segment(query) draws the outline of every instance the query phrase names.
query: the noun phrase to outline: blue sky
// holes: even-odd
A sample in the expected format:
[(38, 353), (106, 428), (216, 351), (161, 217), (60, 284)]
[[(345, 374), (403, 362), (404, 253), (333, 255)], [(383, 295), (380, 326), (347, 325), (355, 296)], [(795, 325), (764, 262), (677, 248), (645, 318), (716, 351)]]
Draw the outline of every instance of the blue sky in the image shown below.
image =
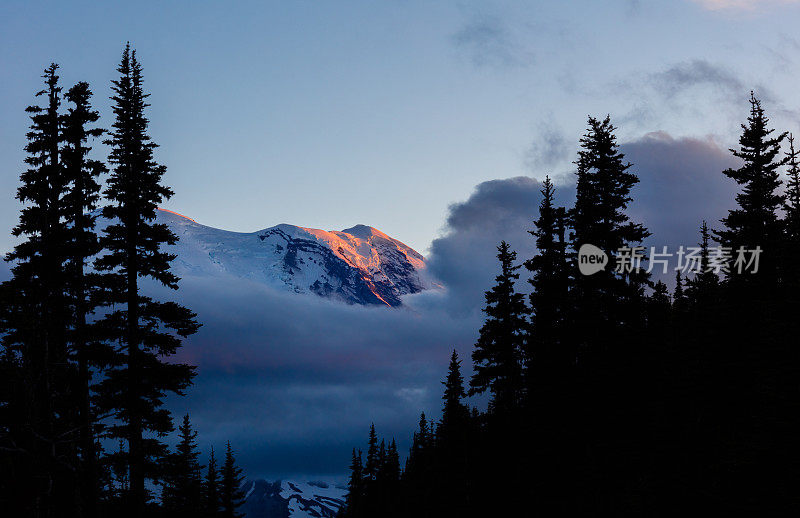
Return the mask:
[[(97, 105), (107, 118), (109, 84), (125, 41), (130, 40), (140, 55), (151, 96), (152, 135), (161, 146), (157, 157), (170, 168), (166, 180), (177, 193), (166, 205), (201, 222), (224, 229), (250, 231), (283, 222), (335, 230), (361, 223), (375, 226), (425, 252), (444, 224), (449, 203), (465, 199), (479, 182), (489, 179), (568, 172), (587, 114), (612, 114), (625, 141), (659, 129), (676, 136), (716, 136), (725, 148), (733, 142), (749, 88), (757, 88), (775, 122), (789, 129), (798, 122), (795, 92), (800, 41), (794, 38), (800, 11), (793, 1), (738, 2), (730, 1), (417, 2), (400, 0), (381, 2), (152, 2), (118, 3), (3, 1), (0, 12), (0, 228), (14, 225), (18, 207), (13, 197), (22, 163), (26, 117), (23, 110), (39, 87), (41, 70), (51, 61), (59, 62), (65, 86), (84, 79), (92, 83)], [(12, 242), (2, 233), (0, 249), (8, 249)]]
[[(63, 85), (89, 80), (107, 127), (109, 86), (126, 40), (131, 40), (143, 63), (158, 159), (169, 167), (165, 180), (177, 194), (164, 206), (213, 227), (248, 232), (282, 223), (327, 229), (369, 224), (427, 254), (431, 271), (448, 287), (447, 295), (422, 294), (409, 301), (409, 310), (381, 311), (230, 286), (211, 294), (208, 287), (187, 282), (178, 296), (199, 313), (205, 327), (187, 342), (183, 352), (201, 371), (188, 397), (169, 401), (177, 415), (190, 411), (206, 445), (232, 439), (250, 476), (278, 477), (301, 474), (343, 475), (351, 447), (360, 444), (371, 421), (406, 448), (419, 412), (438, 413), (441, 380), (453, 346), (467, 359), (479, 325), (482, 294), (495, 274), (494, 245), (506, 238), (524, 259), (534, 251), (528, 231), (538, 199), (539, 179), (549, 172), (558, 178), (560, 203), (569, 203), (572, 164), (587, 115), (612, 115), (624, 150), (642, 179), (629, 213), (653, 231), (659, 244), (692, 244), (701, 220), (717, 221), (731, 204), (735, 188), (720, 172), (735, 165), (729, 154), (746, 114), (749, 91), (755, 88), (776, 128), (800, 133), (800, 101), (798, 94), (800, 2), (725, 0), (518, 2), (387, 2), (146, 2), (126, 3), (2, 2), (0, 17), (0, 252), (13, 246), (7, 231), (16, 223), (19, 206), (13, 197), (23, 165), (27, 106), (40, 86), (41, 70), (53, 60), (60, 64)], [(0, 279), (8, 275), (7, 266), (0, 264)]]

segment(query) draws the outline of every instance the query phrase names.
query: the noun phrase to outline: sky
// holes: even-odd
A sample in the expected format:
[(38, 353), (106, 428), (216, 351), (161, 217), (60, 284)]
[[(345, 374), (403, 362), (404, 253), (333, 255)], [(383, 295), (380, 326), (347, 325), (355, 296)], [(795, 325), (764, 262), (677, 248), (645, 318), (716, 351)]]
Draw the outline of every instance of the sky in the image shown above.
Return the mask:
[[(727, 148), (733, 142), (749, 90), (756, 88), (773, 120), (788, 130), (797, 125), (796, 74), (800, 43), (795, 37), (800, 5), (790, 1), (706, 1), (434, 2), (391, 0), (384, 2), (135, 2), (98, 5), (88, 2), (20, 2), (3, 0), (0, 13), (0, 227), (11, 229), (19, 207), (13, 198), (22, 164), (27, 120), (24, 111), (41, 85), (41, 70), (52, 61), (60, 63), (63, 84), (89, 81), (108, 127), (110, 85), (125, 42), (130, 40), (141, 58), (151, 102), (152, 137), (161, 146), (157, 158), (169, 167), (165, 180), (177, 193), (165, 206), (214, 227), (249, 232), (281, 223), (334, 230), (367, 223), (424, 252), (442, 231), (449, 203), (465, 199), (477, 184), (488, 179), (568, 173), (587, 115), (612, 114), (622, 140), (636, 139), (651, 131), (664, 131), (676, 137), (713, 135)], [(13, 244), (5, 231), (0, 236), (0, 251)]]
[(190, 411), (207, 444), (232, 439), (250, 476), (342, 475), (352, 447), (363, 442), (370, 421), (406, 448), (420, 409), (436, 416), (440, 385), (452, 347), (467, 361), (479, 326), (482, 295), (496, 273), (492, 247), (506, 238), (523, 258), (534, 252), (528, 231), (545, 173), (555, 176), (561, 204), (573, 196), (572, 162), (588, 115), (611, 115), (623, 150), (641, 179), (628, 213), (648, 226), (659, 245), (694, 244), (700, 220), (718, 221), (730, 207), (736, 187), (719, 172), (737, 164), (727, 149), (735, 145), (751, 88), (761, 98), (775, 128), (800, 133), (800, 100), (796, 94), (800, 48), (800, 2), (725, 0), (518, 2), (311, 2), (162, 2), (108, 3), (3, 1), (0, 13), (0, 252), (14, 245), (9, 233), (20, 208), (13, 196), (23, 167), (27, 107), (41, 86), (41, 70), (52, 61), (60, 63), (63, 85), (88, 80), (108, 127), (110, 83), (126, 40), (139, 54), (150, 96), (151, 135), (158, 144), (157, 159), (169, 168), (164, 180), (177, 194), (163, 206), (213, 227), (248, 232), (284, 223), (333, 231), (367, 223), (425, 253), (431, 271), (448, 289), (409, 297), (401, 310), (354, 307), (245, 286), (211, 286), (186, 278), (179, 297), (197, 312), (205, 327), (184, 346), (183, 357), (199, 365), (200, 374), (188, 397), (169, 401), (174, 412)]

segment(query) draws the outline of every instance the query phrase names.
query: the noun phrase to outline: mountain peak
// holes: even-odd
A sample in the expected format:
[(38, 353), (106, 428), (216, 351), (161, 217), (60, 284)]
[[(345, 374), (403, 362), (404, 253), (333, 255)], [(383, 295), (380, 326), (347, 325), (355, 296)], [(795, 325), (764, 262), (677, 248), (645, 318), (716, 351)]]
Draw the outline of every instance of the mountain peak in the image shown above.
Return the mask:
[(351, 304), (401, 306), (403, 295), (416, 293), (430, 287), (425, 272), (425, 262), (422, 255), (399, 241), (370, 226), (360, 224), (340, 232), (315, 229), (286, 224), (281, 224), (251, 233), (230, 232), (196, 223), (193, 219), (166, 209), (159, 209), (158, 219), (169, 226), (179, 237), (179, 242), (169, 250), (177, 256), (173, 266), (180, 277), (234, 277), (297, 293), (311, 293), (322, 297), (341, 300)]
[(373, 227), (361, 224), (359, 224), (350, 228), (340, 231), (343, 233), (348, 234), (361, 239), (368, 239), (372, 237), (380, 237), (386, 239), (391, 239), (387, 235)]

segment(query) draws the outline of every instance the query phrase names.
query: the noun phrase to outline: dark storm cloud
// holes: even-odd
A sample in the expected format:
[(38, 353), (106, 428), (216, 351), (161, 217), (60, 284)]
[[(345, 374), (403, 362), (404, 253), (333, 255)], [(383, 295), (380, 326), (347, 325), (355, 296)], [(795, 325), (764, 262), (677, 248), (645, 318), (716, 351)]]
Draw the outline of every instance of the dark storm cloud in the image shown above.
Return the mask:
[(475, 16), (452, 36), (452, 40), (458, 51), (462, 53), (477, 67), (484, 67), (488, 66), (499, 68), (513, 67), (525, 65), (531, 58), (530, 54), (520, 47), (511, 34), (507, 26), (497, 17), (484, 15)]

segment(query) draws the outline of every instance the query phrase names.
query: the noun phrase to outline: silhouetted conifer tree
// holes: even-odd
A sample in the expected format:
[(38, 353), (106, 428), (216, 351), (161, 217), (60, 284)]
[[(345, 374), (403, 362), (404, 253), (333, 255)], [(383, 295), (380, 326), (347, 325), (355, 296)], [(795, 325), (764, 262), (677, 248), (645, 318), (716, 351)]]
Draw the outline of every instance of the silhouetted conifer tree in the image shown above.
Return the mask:
[(8, 366), (18, 365), (19, 399), (12, 407), (19, 410), (8, 433), (15, 456), (13, 494), (25, 512), (48, 517), (57, 510), (61, 513), (74, 512), (76, 493), (74, 471), (77, 467), (77, 441), (72, 431), (76, 426), (75, 403), (70, 390), (75, 370), (70, 358), (66, 335), (71, 323), (68, 296), (68, 280), (65, 274), (68, 203), (65, 199), (67, 184), (62, 155), (63, 131), (58, 66), (52, 63), (44, 72), (45, 88), (36, 94), (45, 98), (44, 106), (31, 106), (26, 109), (32, 121), (26, 147), (28, 169), (21, 174), (17, 197), (23, 204), (18, 224), (11, 233), (22, 240), (5, 258), (12, 263), (12, 278), (5, 286), (7, 296), (1, 335)]
[(521, 266), (515, 264), (516, 252), (512, 251), (504, 240), (498, 247), (498, 257), (502, 273), (496, 277), (496, 286), (485, 293), (486, 304), (484, 311), (487, 316), (472, 354), (474, 373), (470, 382), (470, 394), (478, 394), (489, 390), (492, 394), (491, 408), (494, 413), (507, 414), (519, 406), (522, 390), (522, 356), (527, 309), (524, 302), (524, 296), (515, 290), (515, 283), (519, 278), (517, 271)]
[(378, 453), (378, 440), (374, 425), (375, 424), (371, 424), (369, 432), (367, 455), (364, 470), (364, 478), (368, 487), (377, 477), (378, 471), (380, 465)]
[(130, 491), (127, 509), (136, 518), (144, 516), (147, 499), (145, 480), (156, 475), (159, 460), (164, 458), (167, 451), (157, 436), (173, 430), (169, 412), (163, 408), (163, 399), (168, 392), (180, 394), (190, 385), (195, 370), (192, 366), (164, 361), (181, 346), (181, 339), (195, 332), (199, 326), (191, 311), (173, 302), (159, 302), (140, 294), (139, 278), (147, 277), (171, 289), (177, 289), (178, 278), (170, 270), (170, 262), (175, 256), (164, 251), (162, 246), (176, 243), (177, 238), (167, 225), (155, 222), (158, 204), (172, 195), (172, 191), (160, 183), (167, 168), (155, 162), (153, 152), (156, 146), (148, 135), (148, 120), (145, 114), (147, 94), (143, 90), (141, 67), (129, 45), (125, 49), (118, 70), (120, 77), (113, 82), (113, 108), (115, 120), (107, 142), (112, 148), (109, 159), (113, 167), (105, 194), (110, 203), (103, 210), (103, 215), (111, 221), (100, 241), (106, 252), (94, 263), (99, 270), (108, 272), (108, 303), (115, 305), (102, 321), (108, 336), (119, 343), (109, 374), (99, 388), (102, 407), (116, 412), (117, 421), (109, 426), (109, 436), (128, 440), (127, 460), (129, 468)]
[(393, 438), (390, 443), (387, 451), (386, 462), (384, 470), (385, 474), (385, 478), (388, 484), (391, 488), (396, 490), (396, 486), (400, 479), (401, 472), (400, 463), (400, 458), (395, 439)]
[(543, 377), (550, 375), (557, 377), (564, 376), (565, 370), (575, 364), (574, 351), (570, 351), (569, 344), (564, 341), (564, 328), (568, 311), (569, 272), (567, 263), (565, 233), (567, 223), (565, 209), (554, 205), (555, 187), (548, 175), (543, 183), (541, 192), (543, 197), (539, 207), (539, 215), (535, 223), (535, 229), (529, 232), (536, 238), (537, 253), (523, 264), (531, 275), (529, 282), (533, 288), (530, 297), (531, 319), (531, 329), (527, 338), (525, 359), (528, 372), (528, 391), (534, 391), (533, 384), (543, 382)]
[(203, 494), (202, 467), (199, 462), (199, 454), (196, 441), (198, 433), (192, 429), (188, 414), (183, 417), (182, 424), (178, 427), (180, 439), (175, 452), (168, 457), (163, 484), (162, 499), (162, 506), (174, 517), (194, 518), (203, 514), (202, 498)]
[[(640, 180), (630, 169), (633, 165), (624, 161), (624, 155), (619, 149), (609, 116), (602, 120), (589, 117), (587, 131), (582, 138), (577, 165), (576, 202), (570, 213), (573, 230), (572, 241), (575, 251), (583, 244), (592, 244), (603, 250), (612, 262), (620, 249), (636, 246), (650, 234), (642, 225), (631, 221), (625, 211), (631, 199), (630, 190)], [(614, 327), (626, 322), (637, 322), (642, 307), (644, 279), (642, 275), (643, 269), (620, 273), (612, 265), (591, 276), (576, 275), (572, 296), (577, 322), (577, 346), (584, 351), (599, 349), (601, 353), (616, 336)]]
[(686, 293), (690, 303), (694, 311), (704, 313), (700, 318), (707, 319), (712, 311), (716, 310), (715, 298), (717, 295), (719, 280), (717, 273), (717, 268), (711, 264), (710, 249), (709, 245), (710, 241), (710, 233), (706, 221), (703, 221), (700, 230), (701, 240), (699, 244), (700, 251), (699, 270), (693, 278), (687, 281), (687, 288)]
[(99, 495), (99, 478), (95, 435), (96, 421), (91, 401), (92, 367), (100, 366), (107, 355), (107, 346), (97, 339), (88, 324), (88, 318), (97, 306), (102, 277), (87, 268), (89, 261), (100, 252), (99, 240), (95, 231), (96, 210), (100, 195), (99, 176), (107, 171), (104, 164), (89, 157), (91, 151), (90, 140), (98, 138), (104, 133), (103, 129), (91, 126), (99, 120), (99, 113), (92, 109), (90, 102), (92, 93), (87, 83), (79, 82), (68, 91), (65, 97), (72, 104), (63, 118), (64, 147), (62, 151), (67, 192), (65, 196), (67, 231), (65, 247), (68, 252), (67, 273), (69, 277), (71, 304), (73, 312), (69, 339), (71, 352), (78, 364), (78, 374), (75, 386), (80, 418), (80, 445), (81, 459), (80, 472), (83, 514), (89, 518), (97, 516), (97, 506)]
[[(636, 261), (626, 261), (628, 268), (617, 268), (614, 263), (625, 257), (620, 254), (627, 248), (629, 257), (649, 233), (642, 225), (631, 221), (626, 211), (631, 199), (631, 190), (639, 180), (619, 148), (610, 116), (600, 120), (589, 116), (587, 130), (580, 141), (577, 165), (576, 201), (569, 213), (573, 231), (571, 247), (576, 253), (582, 245), (592, 244), (604, 251), (612, 264), (592, 275), (575, 274), (570, 296), (570, 312), (567, 338), (576, 352), (577, 374), (574, 418), (578, 420), (572, 426), (577, 433), (575, 451), (584, 456), (576, 461), (576, 490), (590, 500), (597, 498), (607, 513), (617, 505), (612, 499), (621, 497), (611, 489), (614, 484), (628, 486), (639, 471), (641, 458), (634, 454), (645, 439), (641, 429), (646, 419), (642, 412), (646, 408), (650, 383), (645, 369), (638, 365), (648, 352), (638, 342), (645, 336), (647, 275), (645, 268), (636, 268)], [(576, 262), (572, 271), (578, 271)]]
[[(717, 339), (704, 349), (703, 364), (709, 366), (714, 390), (709, 392), (703, 445), (711, 454), (711, 460), (704, 465), (703, 478), (714, 483), (713, 496), (727, 512), (740, 511), (759, 512), (756, 502), (778, 501), (799, 503), (796, 493), (790, 489), (790, 480), (796, 480), (796, 472), (787, 466), (800, 464), (800, 453), (793, 438), (800, 425), (795, 373), (800, 369), (793, 343), (797, 328), (794, 316), (787, 313), (781, 276), (781, 258), (786, 236), (779, 212), (784, 206), (779, 169), (791, 158), (781, 155), (781, 144), (788, 134), (774, 134), (760, 102), (751, 91), (749, 117), (743, 126), (738, 149), (730, 151), (743, 162), (740, 168), (723, 171), (740, 185), (740, 191), (736, 196), (737, 205), (722, 221), (723, 227), (716, 231), (717, 239), (730, 253), (728, 272), (723, 282), (720, 307), (715, 320)], [(756, 257), (750, 252), (759, 249), (758, 268), (750, 260)], [(723, 430), (737, 430), (733, 437)]]
[[(768, 127), (769, 121), (759, 101), (751, 91), (750, 103), (751, 108), (747, 124), (742, 124), (742, 134), (739, 140), (739, 150), (731, 150), (732, 154), (743, 161), (741, 168), (725, 170), (724, 174), (741, 185), (741, 191), (735, 196), (738, 208), (730, 210), (727, 217), (722, 220), (723, 228), (717, 231), (718, 240), (733, 253), (729, 262), (729, 277), (737, 285), (737, 289), (747, 289), (747, 295), (764, 298), (766, 290), (774, 289), (777, 278), (777, 263), (782, 235), (778, 211), (782, 208), (785, 198), (779, 191), (781, 184), (779, 169), (788, 159), (780, 157), (780, 146), (788, 133), (782, 133), (772, 137), (774, 130)], [(735, 264), (740, 247), (749, 250), (758, 247), (762, 250), (758, 273), (741, 272)]]
[(362, 510), (365, 488), (362, 457), (362, 452), (354, 448), (352, 452), (352, 458), (350, 468), (350, 477), (348, 483), (348, 492), (346, 497), (344, 509), (341, 515), (348, 518), (357, 518), (363, 516)]
[(219, 473), (213, 447), (210, 450), (208, 465), (203, 485), (204, 512), (202, 514), (209, 518), (215, 518), (219, 516), (221, 512), (220, 503), (220, 488)]
[(221, 516), (224, 518), (240, 518), (244, 515), (238, 511), (244, 502), (244, 494), (242, 487), (244, 480), (241, 469), (236, 464), (230, 442), (227, 442), (225, 460), (221, 472)]
[(785, 202), (784, 207), (785, 241), (783, 245), (783, 255), (781, 259), (782, 266), (781, 271), (786, 287), (785, 291), (792, 305), (796, 308), (798, 304), (798, 291), (800, 291), (800, 268), (797, 268), (798, 258), (800, 258), (800, 150), (795, 150), (793, 135), (788, 135), (789, 149), (786, 153), (785, 158), (788, 168), (788, 180), (786, 184)]

